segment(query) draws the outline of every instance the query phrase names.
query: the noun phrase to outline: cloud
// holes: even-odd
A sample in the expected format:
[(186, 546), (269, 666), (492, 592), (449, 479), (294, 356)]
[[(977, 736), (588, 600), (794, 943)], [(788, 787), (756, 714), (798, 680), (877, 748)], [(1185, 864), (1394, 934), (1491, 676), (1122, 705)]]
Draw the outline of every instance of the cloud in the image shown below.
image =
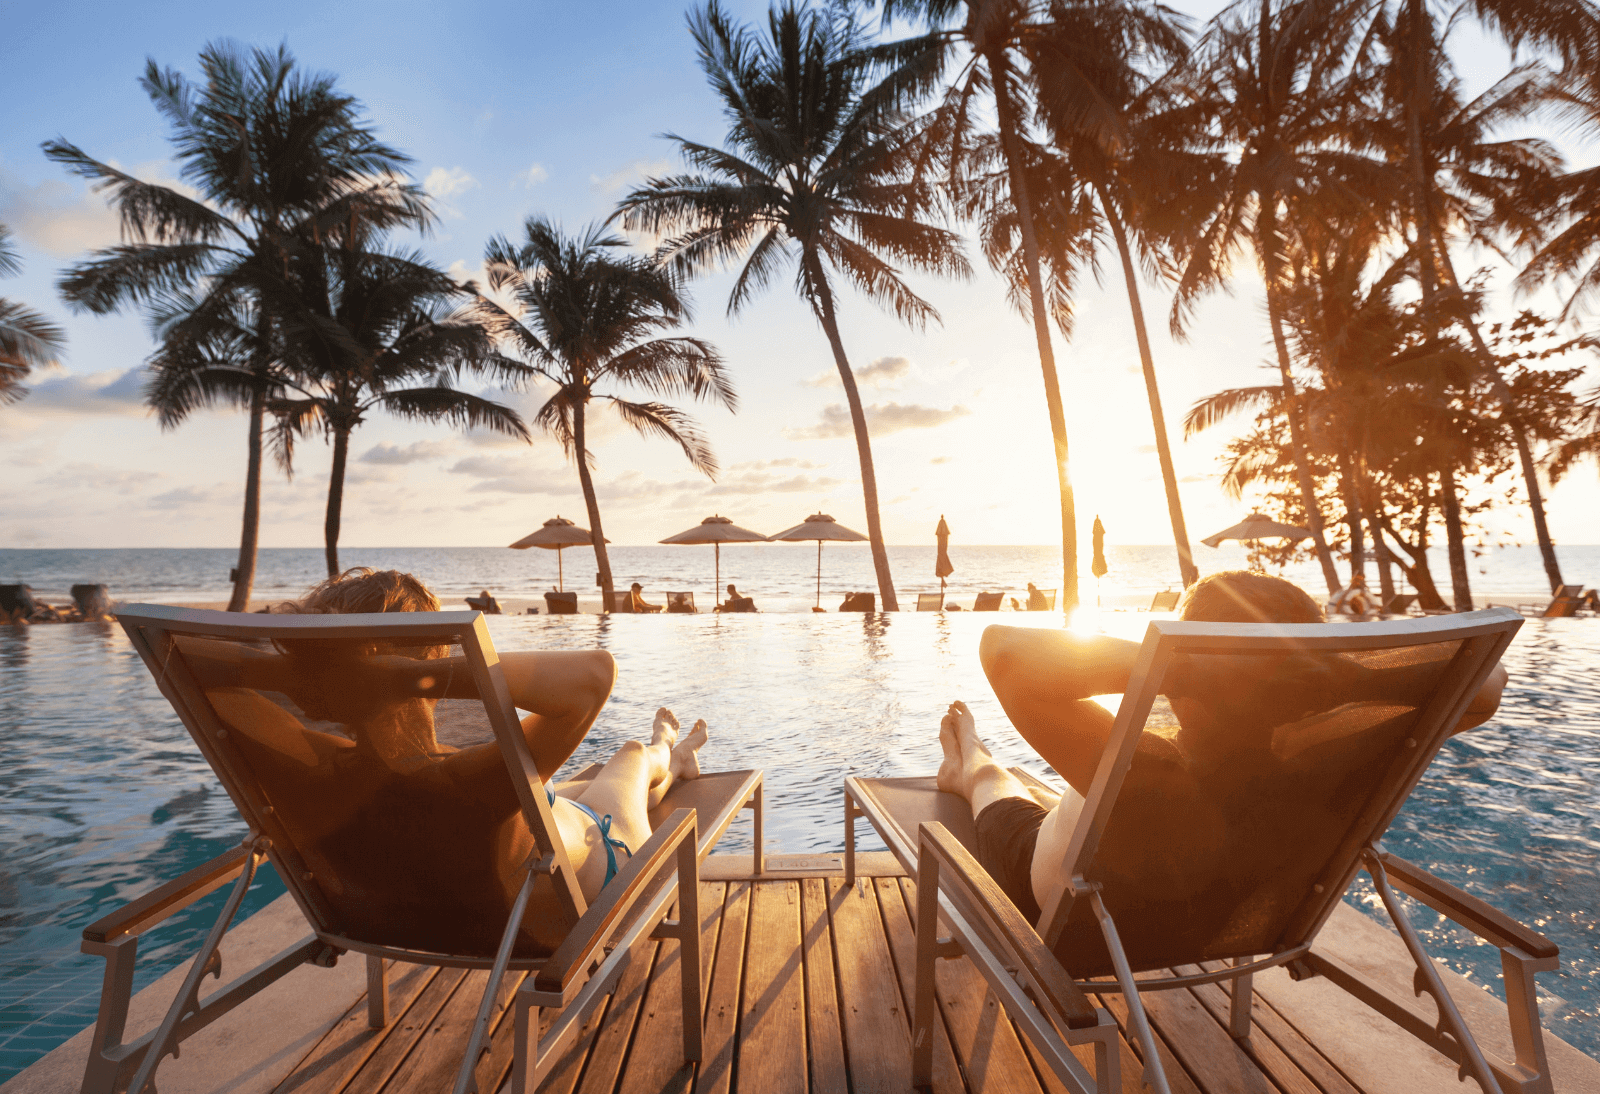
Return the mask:
[(1135, 447), (1134, 451), (1140, 454), (1155, 454), (1158, 450), (1156, 445), (1152, 443), (1150, 444), (1139, 445)]
[(1200, 474), (1195, 474), (1182, 477), (1178, 480), (1181, 483), (1190, 483), (1209, 482), (1216, 478), (1216, 475)]
[(448, 219), (461, 219), (464, 215), (448, 200), (478, 187), (478, 181), (462, 167), (447, 168), (435, 167), (429, 173), (423, 183), (425, 191), (437, 200), (438, 208), (441, 216)]
[(573, 488), (571, 483), (565, 476), (559, 480), (554, 476), (533, 476), (529, 477), (505, 477), (485, 480), (475, 483), (467, 492), (472, 493), (504, 493), (553, 495), (570, 493)]
[(635, 160), (604, 176), (590, 174), (591, 185), (601, 193), (609, 195), (618, 193), (632, 184), (650, 176), (663, 174), (673, 166), (669, 160), (641, 160)]
[(214, 485), (207, 487), (198, 487), (190, 486), (182, 487), (156, 495), (149, 499), (148, 504), (151, 508), (169, 510), (201, 505), (210, 505), (235, 496), (236, 491), (230, 492), (219, 486)]
[(536, 162), (529, 166), (526, 170), (520, 171), (513, 177), (511, 185), (514, 188), (520, 185), (523, 189), (529, 189), (541, 182), (547, 180), (549, 176), (547, 169), (542, 165)]
[(700, 486), (702, 493), (708, 496), (757, 495), (788, 493), (811, 493), (824, 492), (843, 481), (835, 478), (796, 475), (785, 478), (757, 472), (723, 479), (714, 484), (706, 483), (681, 483), (680, 487)]
[[(869, 432), (875, 436), (883, 436), (910, 429), (929, 428), (940, 426), (971, 413), (966, 407), (958, 405), (947, 410), (925, 406), (888, 403), (870, 405), (864, 408)], [(791, 439), (823, 439), (853, 436), (853, 426), (848, 412), (842, 404), (831, 404), (823, 408), (819, 425), (797, 429), (784, 429), (784, 435)]]
[(111, 371), (88, 374), (70, 374), (51, 377), (33, 384), (25, 406), (32, 412), (51, 411), (86, 414), (142, 416), (148, 412), (143, 402), (143, 369), (137, 367), (121, 372)]
[(761, 470), (772, 468), (794, 468), (811, 470), (824, 468), (828, 465), (794, 457), (786, 457), (768, 460), (748, 461), (732, 465), (726, 469), (730, 472)]
[(450, 473), (467, 475), (479, 478), (490, 478), (520, 476), (524, 475), (531, 469), (528, 461), (512, 457), (473, 456), (462, 459), (448, 469)]
[(930, 460), (930, 463), (934, 465), (942, 465), (951, 462), (951, 457), (947, 456), (939, 456)]
[(447, 455), (454, 446), (448, 441), (419, 441), (404, 447), (397, 445), (378, 445), (370, 449), (358, 458), (361, 462), (385, 465), (403, 465)]
[[(67, 257), (114, 244), (120, 240), (120, 219), (104, 198), (86, 185), (52, 177), (33, 185), (23, 185), (9, 172), (0, 171), (0, 221), (8, 225), (20, 239), (53, 255)], [(176, 181), (166, 161), (151, 161), (133, 167), (128, 173), (144, 181), (160, 183), (191, 197), (197, 196), (193, 189)], [(121, 167), (114, 159), (110, 165)]]
[(112, 490), (122, 492), (134, 492), (140, 490), (150, 481), (161, 477), (159, 473), (145, 470), (109, 467), (84, 463), (73, 463), (52, 472), (39, 480), (41, 484), (63, 489), (73, 489)]
[(377, 483), (396, 483), (402, 481), (402, 476), (397, 467), (385, 465), (369, 465), (358, 462), (347, 469), (344, 480), (348, 484)]
[[(884, 356), (876, 359), (853, 371), (858, 385), (875, 389), (896, 388), (909, 376), (912, 368), (912, 360), (903, 356)], [(841, 386), (837, 369), (828, 369), (802, 382), (807, 386), (821, 388)]]

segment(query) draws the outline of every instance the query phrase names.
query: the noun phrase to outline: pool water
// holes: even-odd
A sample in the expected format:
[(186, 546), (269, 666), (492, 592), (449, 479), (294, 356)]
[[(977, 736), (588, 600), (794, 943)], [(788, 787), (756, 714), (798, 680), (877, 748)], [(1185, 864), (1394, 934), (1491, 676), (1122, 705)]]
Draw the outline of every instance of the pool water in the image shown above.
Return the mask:
[[(102, 964), (76, 951), (82, 926), (238, 842), (244, 827), (118, 627), (87, 624), (0, 629), (0, 930), (0, 1082), (94, 1020)], [(574, 767), (607, 757), (623, 740), (644, 735), (659, 704), (711, 725), (706, 768), (765, 768), (768, 849), (792, 852), (842, 849), (840, 786), (845, 774), (924, 775), (937, 768), (937, 722), (951, 698), (967, 699), (998, 758), (1057, 781), (1010, 730), (977, 665), (976, 646), (989, 617), (905, 613), (894, 615), (835, 615), (490, 617), (490, 629), (499, 650), (604, 647), (619, 661), (619, 679), (610, 703), (572, 762)], [(1600, 695), (1592, 676), (1600, 658), (1600, 624), (1589, 620), (1531, 620), (1506, 655), (1513, 682), (1494, 721), (1449, 742), (1389, 833), (1387, 846), (1550, 935), (1562, 948), (1562, 971), (1539, 976), (1546, 1027), (1593, 1055), (1600, 1051)], [(219, 893), (142, 940), (140, 987), (192, 954), (224, 894)], [(1499, 952), (1414, 905), (1431, 950), (1459, 971), (1497, 989)], [(1138, 638), (1148, 617), (1107, 612), (1106, 629)], [(246, 915), (283, 891), (270, 870), (251, 893)], [(723, 850), (748, 849), (750, 825), (737, 823), (722, 843)], [(1373, 893), (1358, 886), (1348, 899), (1359, 907), (1375, 906)], [(1004, 622), (1048, 624), (1056, 617), (1007, 616)]]

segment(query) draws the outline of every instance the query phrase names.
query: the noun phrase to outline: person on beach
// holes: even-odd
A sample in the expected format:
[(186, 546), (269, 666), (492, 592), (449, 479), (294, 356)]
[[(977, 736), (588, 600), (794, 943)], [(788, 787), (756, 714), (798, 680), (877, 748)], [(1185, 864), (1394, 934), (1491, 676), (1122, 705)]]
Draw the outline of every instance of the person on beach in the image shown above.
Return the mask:
[[(405, 830), (406, 861), (346, 863), (341, 875), (390, 894), (418, 875), (413, 855), (456, 875), (447, 899), (466, 908), (497, 886), (512, 884), (533, 843), (516, 819), (520, 806), (497, 741), (457, 749), (438, 741), (434, 715), (439, 699), (477, 699), (466, 662), (443, 647), (370, 648), (357, 653), (325, 643), (280, 639), (277, 654), (237, 649), (207, 649), (204, 640), (184, 639), (217, 713), (239, 730), (240, 746), (268, 784), (305, 799), (295, 815), (316, 815), (323, 829), (356, 838), (332, 842), (392, 846), (397, 828)], [(647, 742), (624, 742), (591, 781), (548, 790), (556, 824), (585, 897), (592, 901), (651, 832), (648, 814), (676, 781), (699, 777), (698, 752), (709, 736), (702, 720), (685, 736), (671, 710), (657, 710)], [(594, 651), (509, 651), (498, 655), (512, 703), (525, 712), (521, 729), (541, 778), (548, 783), (582, 742), (608, 699), (617, 673), (610, 653)], [(274, 615), (438, 611), (440, 602), (422, 582), (407, 573), (356, 568), (321, 583), (297, 601), (276, 605)], [(343, 733), (314, 729), (263, 693), (284, 694), (308, 721), (335, 724)]]
[(650, 613), (663, 611), (663, 606), (650, 604), (644, 598), (642, 592), (642, 585), (635, 581), (630, 587), (630, 598), (631, 610), (635, 613)]
[[(1305, 671), (1308, 679), (1284, 687), (1281, 680), (1263, 679), (1259, 663), (1254, 677), (1226, 680), (1211, 672), (1170, 670), (1164, 686), (1177, 723), (1176, 733), (1144, 731), (1119, 796), (1119, 810), (1102, 836), (1096, 861), (1109, 886), (1113, 879), (1140, 891), (1200, 898), (1195, 887), (1227, 849), (1229, 820), (1218, 803), (1248, 813), (1249, 799), (1299, 764), (1337, 763), (1363, 740), (1311, 740), (1286, 762), (1276, 736), (1265, 748), (1242, 729), (1263, 721), (1280, 730), (1331, 692), (1382, 701), (1387, 675), (1352, 666), (1348, 679), (1328, 680), (1328, 665), (1278, 662), (1279, 672)], [(1080, 795), (1087, 795), (1115, 718), (1091, 698), (1126, 691), (1141, 645), (1103, 635), (1079, 636), (1069, 631), (990, 626), (980, 640), (979, 659), (1006, 715), (1024, 739)], [(965, 703), (956, 700), (940, 723), (941, 764), (936, 784), (968, 801), (977, 826), (977, 858), (1031, 923), (1067, 885), (1058, 868), (1077, 817), (1076, 803), (1033, 793), (990, 754)], [(1179, 610), (1179, 619), (1216, 622), (1319, 623), (1324, 615), (1314, 599), (1292, 583), (1260, 573), (1233, 571), (1209, 575), (1190, 587)], [(1497, 665), (1453, 733), (1481, 724), (1496, 711), (1508, 674)], [(1410, 671), (1433, 671), (1429, 663), (1393, 668), (1393, 684)], [(1294, 853), (1295, 832), (1277, 834), (1288, 854)]]
[(1370, 593), (1365, 584), (1365, 575), (1357, 573), (1353, 575), (1348, 585), (1334, 593), (1329, 599), (1327, 605), (1327, 612), (1342, 614), (1357, 618), (1365, 615), (1373, 609)]
[(1045, 596), (1033, 583), (1029, 582), (1027, 586), (1028, 597), (1027, 602), (1027, 610), (1034, 611), (1047, 610), (1048, 605)]

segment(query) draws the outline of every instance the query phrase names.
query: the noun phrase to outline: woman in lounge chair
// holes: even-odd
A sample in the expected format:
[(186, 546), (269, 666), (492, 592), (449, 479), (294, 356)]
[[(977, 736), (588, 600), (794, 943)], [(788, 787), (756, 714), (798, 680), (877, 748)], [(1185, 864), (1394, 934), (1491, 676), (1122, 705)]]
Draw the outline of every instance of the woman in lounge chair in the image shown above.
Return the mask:
[[(531, 848), (527, 831), (512, 821), (520, 807), (496, 741), (458, 749), (437, 741), (433, 714), (439, 699), (478, 697), (467, 668), (443, 648), (370, 648), (357, 654), (321, 643), (282, 640), (277, 654), (185, 638), (189, 656), (219, 713), (237, 730), (250, 763), (277, 770), (271, 784), (305, 796), (318, 807), (295, 813), (320, 816), (328, 833), (367, 825), (404, 826), (417, 856), (458, 863), (463, 901), (479, 886), (503, 883), (493, 873), (514, 873)], [(677, 719), (664, 707), (657, 712), (648, 744), (629, 740), (607, 761), (598, 776), (568, 796), (558, 786), (550, 796), (554, 816), (585, 898), (592, 900), (651, 833), (648, 812), (676, 781), (699, 776), (698, 751), (708, 739), (703, 720), (681, 739)], [(610, 694), (616, 674), (613, 658), (603, 651), (501, 653), (500, 662), (513, 705), (527, 712), (521, 727), (542, 780), (550, 780), (584, 739)], [(274, 614), (315, 614), (438, 611), (439, 600), (411, 574), (356, 568), (317, 585), (300, 600), (275, 606)], [(381, 887), (412, 871), (410, 863), (352, 863), (352, 874)], [(263, 692), (285, 695), (308, 721), (336, 723), (342, 734), (310, 728), (291, 710), (273, 703)], [(468, 845), (478, 836), (492, 845), (493, 870)]]
[[(1383, 694), (1410, 672), (1429, 671), (1430, 665), (1403, 665), (1377, 673), (1351, 666), (1347, 675), (1332, 680), (1328, 665), (1276, 655), (1257, 659), (1249, 678), (1222, 680), (1195, 665), (1189, 672), (1169, 670), (1165, 690), (1178, 724), (1175, 734), (1143, 732), (1118, 800), (1131, 804), (1126, 821), (1115, 815), (1101, 840), (1097, 861), (1108, 875), (1179, 901), (1205, 901), (1194, 880), (1213, 875), (1207, 864), (1228, 853), (1228, 826), (1248, 814), (1248, 800), (1288, 765), (1313, 765), (1355, 741), (1316, 737), (1317, 715), (1345, 696), (1382, 709)], [(1081, 795), (1087, 796), (1115, 719), (1091, 698), (1125, 691), (1141, 648), (1138, 644), (1104, 636), (1081, 637), (1065, 631), (991, 626), (980, 643), (979, 659), (1005, 713), (1024, 739)], [(989, 753), (965, 704), (957, 700), (941, 722), (939, 788), (967, 799), (976, 821), (978, 859), (1030, 923), (1067, 884), (1056, 872), (1076, 820), (1076, 809), (1062, 809), (1062, 799), (1038, 800)], [(1257, 573), (1235, 571), (1209, 575), (1186, 591), (1179, 619), (1218, 622), (1319, 623), (1324, 618), (1313, 598), (1288, 581)], [(1455, 728), (1455, 733), (1487, 721), (1497, 708), (1507, 673), (1498, 665)], [(1268, 742), (1251, 738), (1250, 730), (1264, 727), (1278, 730)], [(1297, 834), (1281, 834), (1288, 847)], [(1298, 739), (1283, 731), (1300, 727)]]

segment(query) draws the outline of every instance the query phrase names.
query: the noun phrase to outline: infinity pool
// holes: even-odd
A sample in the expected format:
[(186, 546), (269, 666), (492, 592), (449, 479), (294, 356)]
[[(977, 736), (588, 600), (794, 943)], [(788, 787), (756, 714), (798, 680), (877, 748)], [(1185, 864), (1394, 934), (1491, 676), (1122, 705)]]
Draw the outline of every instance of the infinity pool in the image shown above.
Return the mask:
[[(118, 627), (74, 625), (0, 629), (0, 930), (0, 1082), (93, 1020), (101, 965), (76, 951), (82, 926), (236, 842), (243, 826)], [(622, 740), (641, 734), (659, 704), (711, 724), (706, 766), (766, 769), (769, 848), (788, 852), (841, 849), (839, 789), (844, 774), (926, 774), (938, 765), (937, 720), (952, 697), (967, 699), (1000, 758), (1052, 777), (1008, 728), (976, 662), (977, 639), (992, 617), (905, 614), (864, 616), (497, 617), (489, 622), (499, 649), (605, 647), (618, 658), (619, 678), (614, 697), (572, 764), (605, 758)], [(1496, 720), (1449, 743), (1391, 831), (1388, 845), (1552, 936), (1562, 947), (1562, 972), (1541, 977), (1547, 1027), (1593, 1055), (1600, 1051), (1600, 726), (1600, 623), (1588, 620), (1532, 620), (1506, 657), (1513, 681)], [(147, 938), (140, 987), (184, 958), (214, 916), (219, 894)], [(1498, 988), (1498, 952), (1418, 908), (1433, 952), (1467, 975)], [(1106, 629), (1138, 638), (1148, 617), (1108, 612)], [(251, 896), (251, 911), (282, 892), (270, 870)], [(727, 851), (748, 848), (748, 824), (738, 824), (722, 845)], [(1349, 900), (1365, 908), (1372, 894), (1358, 889)]]

